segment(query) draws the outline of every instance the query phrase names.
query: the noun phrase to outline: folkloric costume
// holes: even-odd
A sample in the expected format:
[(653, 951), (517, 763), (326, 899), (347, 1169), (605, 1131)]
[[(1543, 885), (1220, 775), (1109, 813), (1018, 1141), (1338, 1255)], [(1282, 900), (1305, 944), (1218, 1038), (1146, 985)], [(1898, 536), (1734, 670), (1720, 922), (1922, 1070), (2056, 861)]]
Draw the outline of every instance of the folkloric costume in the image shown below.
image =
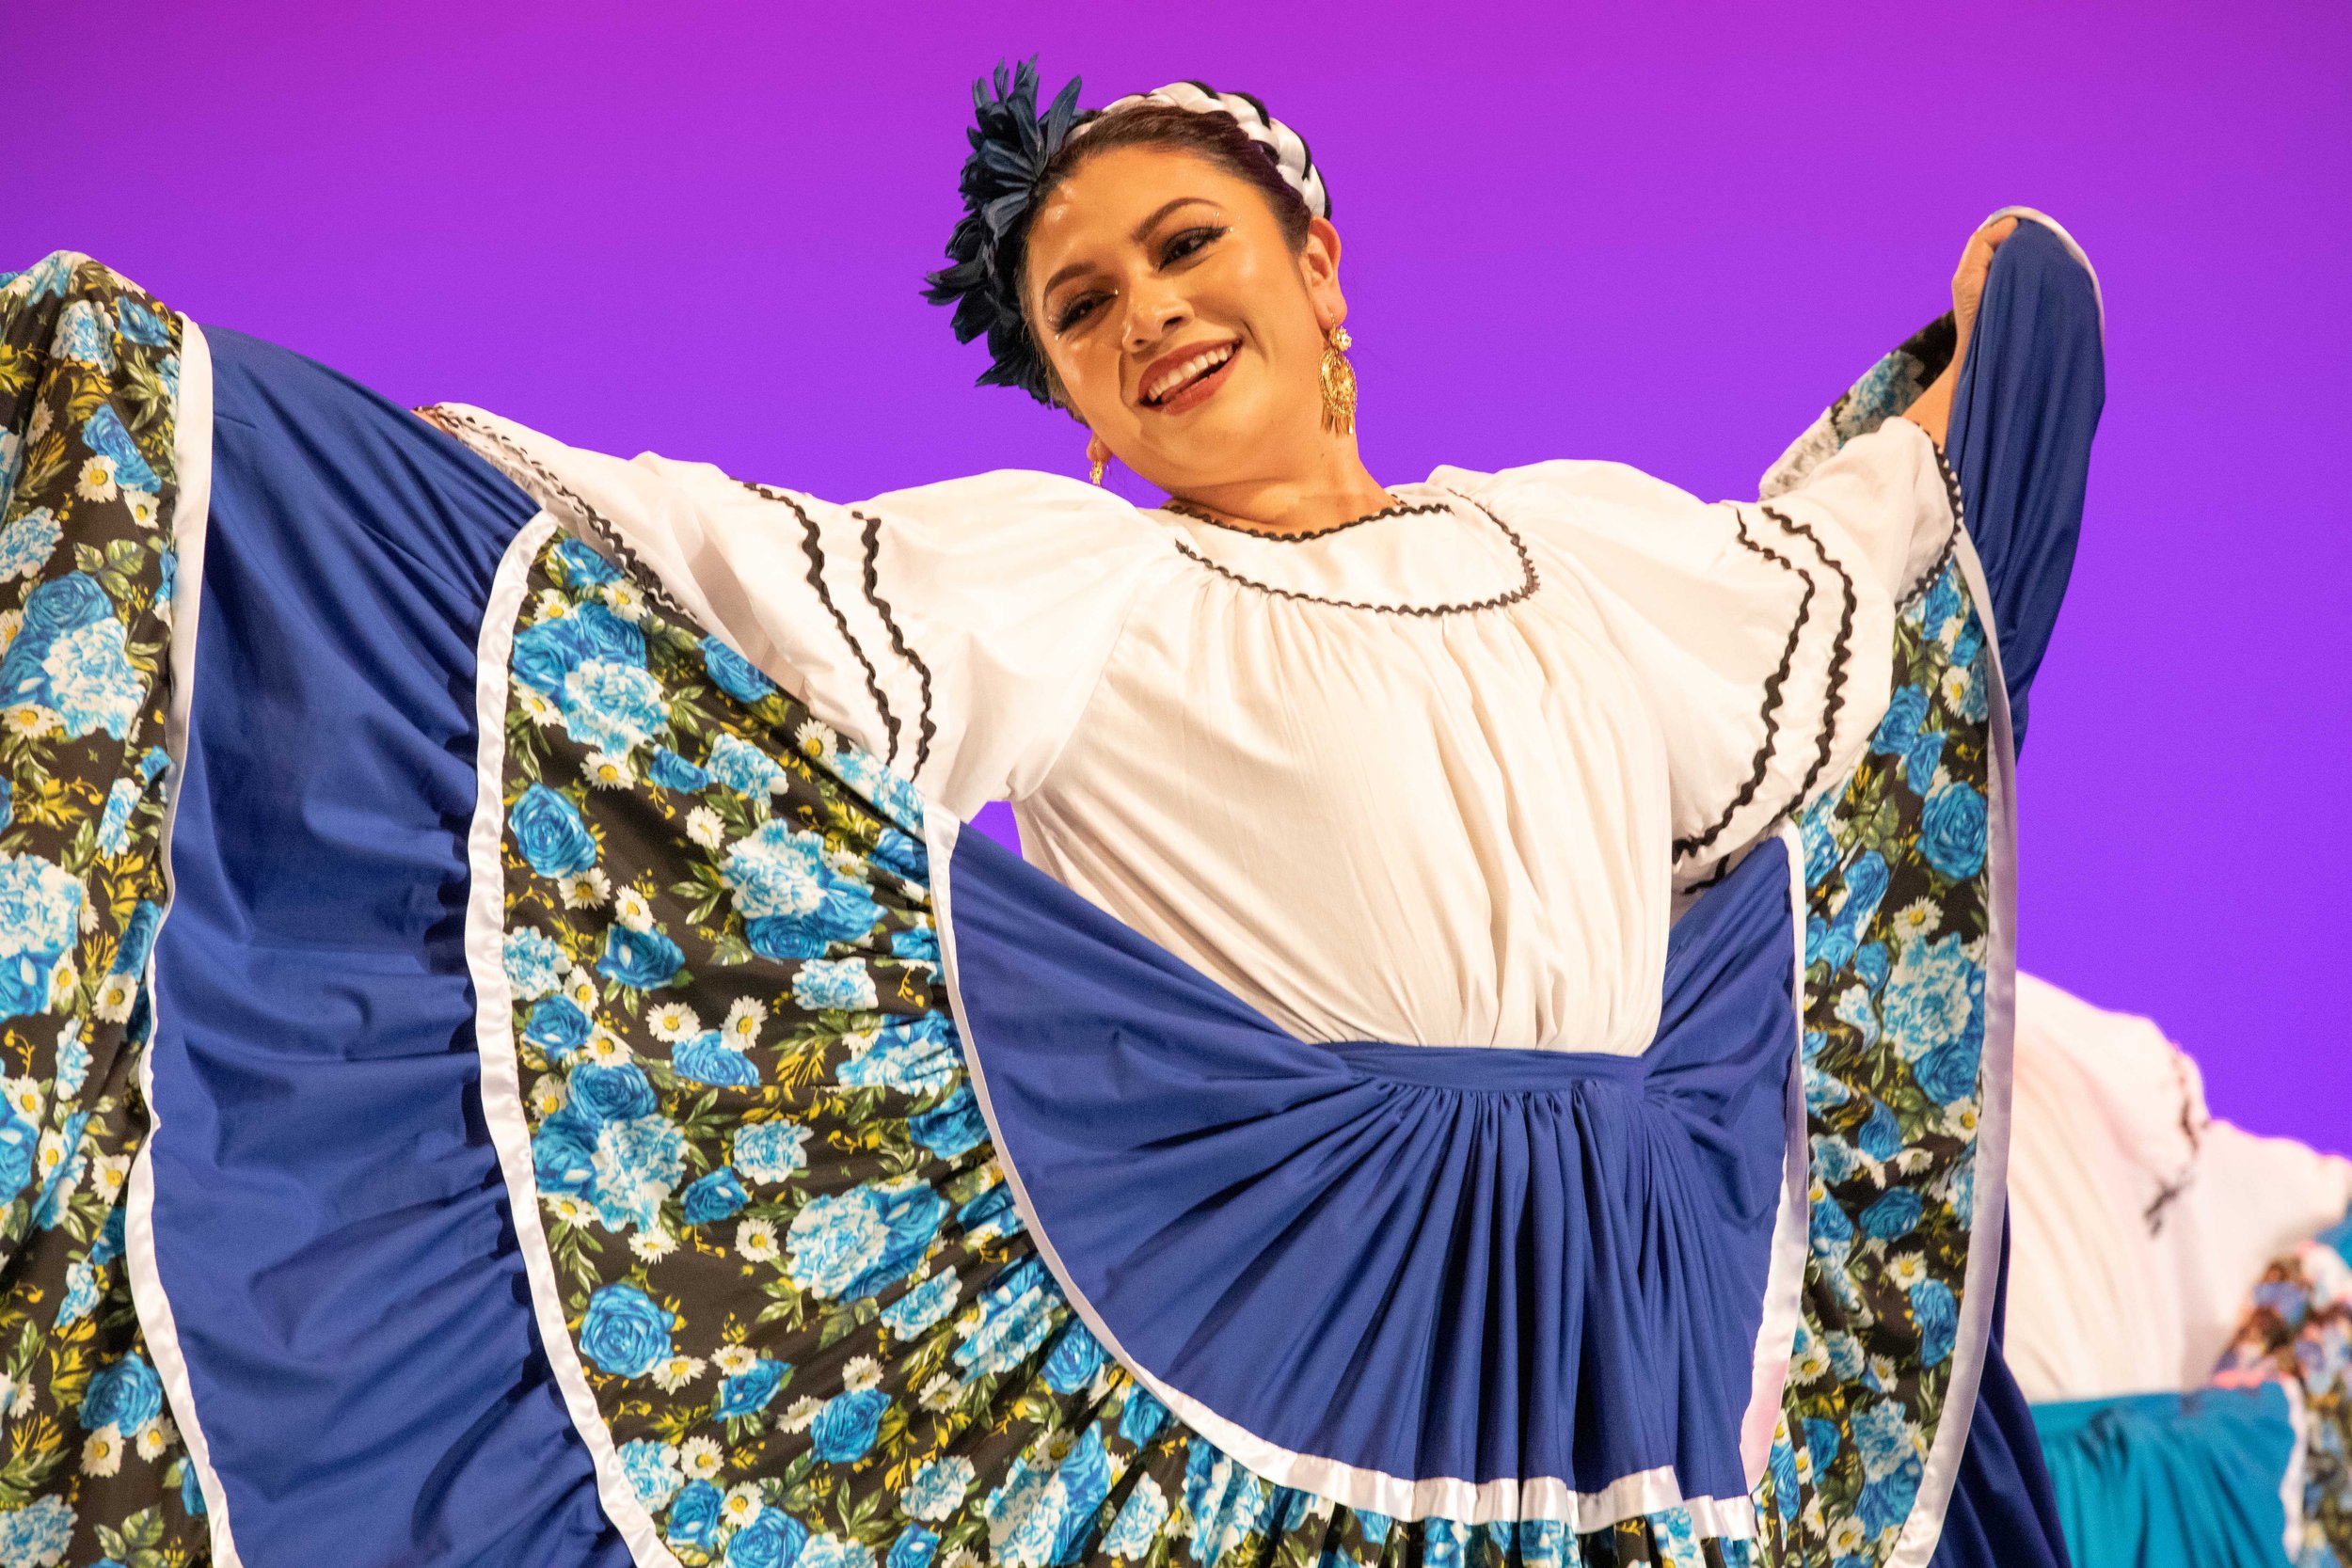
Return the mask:
[[(1788, 451), (1755, 503), (1710, 505), (1615, 464), (1438, 470), (1378, 514), (1311, 535), (1253, 534), (1040, 473), (994, 473), (839, 505), (688, 463), (605, 458), (459, 405), (418, 419), (279, 349), (185, 322), (97, 264), (53, 257), (0, 293), (11, 609), (8, 958), (21, 1081), (10, 1301), (38, 1318), (14, 1396), (59, 1451), (0, 1527), (232, 1544), (240, 1560), (793, 1565), (1802, 1562), (2058, 1561), (2031, 1425), (1998, 1354), (2012, 972), (2011, 742), (2069, 565), (2103, 381), (2096, 284), (2070, 240), (2034, 218), (1997, 254), (1944, 455), (1897, 411), (1951, 356), (1948, 320), (1891, 354)], [(1070, 88), (1040, 117), (1026, 70), (985, 91), (943, 296), (995, 356), (983, 381), (1045, 390), (1009, 291), (1038, 170), (1086, 121)], [(1304, 143), (1250, 101), (1179, 86), (1152, 97), (1238, 118), (1315, 212), (1329, 203)], [(1028, 864), (959, 823), (992, 800), (1012, 802)], [(112, 1440), (118, 1467), (76, 1472), (61, 1445)]]

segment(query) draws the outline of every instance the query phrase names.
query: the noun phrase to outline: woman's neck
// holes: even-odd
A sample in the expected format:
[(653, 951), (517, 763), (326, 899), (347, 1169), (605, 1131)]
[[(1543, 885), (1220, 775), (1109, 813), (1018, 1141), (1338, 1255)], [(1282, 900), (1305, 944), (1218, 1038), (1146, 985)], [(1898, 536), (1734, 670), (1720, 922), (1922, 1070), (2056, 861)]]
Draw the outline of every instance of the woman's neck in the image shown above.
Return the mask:
[(1253, 479), (1192, 488), (1170, 499), (1239, 527), (1270, 533), (1310, 532), (1333, 528), (1389, 506), (1393, 499), (1364, 467), (1352, 438), (1304, 471), (1277, 478)]

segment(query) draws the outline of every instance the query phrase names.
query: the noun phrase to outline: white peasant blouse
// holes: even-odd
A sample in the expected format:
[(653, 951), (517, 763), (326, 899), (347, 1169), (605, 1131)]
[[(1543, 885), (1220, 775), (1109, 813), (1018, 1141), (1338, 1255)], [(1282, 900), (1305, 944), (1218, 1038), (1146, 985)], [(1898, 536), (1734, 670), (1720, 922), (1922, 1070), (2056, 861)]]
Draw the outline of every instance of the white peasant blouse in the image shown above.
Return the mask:
[(706, 465), (589, 453), (471, 409), (476, 447), (594, 544), (588, 510), (707, 628), (958, 816), (1009, 800), (1027, 860), (1305, 1038), (1642, 1053), (1655, 1034), (1676, 895), (1706, 882), (1806, 799), (1843, 781), (1889, 695), (1893, 605), (1958, 526), (1940, 460), (1926, 434), (1901, 420), (1851, 442), (1768, 503), (1711, 504), (1616, 463), (1553, 462), (1489, 474), (1442, 467), (1375, 515), (1315, 533), (1278, 537), (1133, 505), (1060, 475), (1006, 470), (884, 495), (852, 507), (739, 482)]

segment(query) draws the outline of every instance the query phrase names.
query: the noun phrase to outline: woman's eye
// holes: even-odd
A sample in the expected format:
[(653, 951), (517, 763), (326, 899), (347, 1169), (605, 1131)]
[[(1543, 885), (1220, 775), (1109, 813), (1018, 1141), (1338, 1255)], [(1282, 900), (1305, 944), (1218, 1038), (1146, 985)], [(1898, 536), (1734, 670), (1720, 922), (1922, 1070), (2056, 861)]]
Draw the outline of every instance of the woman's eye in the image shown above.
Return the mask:
[(1221, 236), (1227, 231), (1224, 228), (1202, 227), (1184, 230), (1172, 237), (1164, 252), (1162, 265), (1169, 265), (1193, 254)]
[(1089, 294), (1066, 304), (1056, 321), (1056, 331), (1066, 333), (1084, 322), (1099, 307), (1101, 295)]

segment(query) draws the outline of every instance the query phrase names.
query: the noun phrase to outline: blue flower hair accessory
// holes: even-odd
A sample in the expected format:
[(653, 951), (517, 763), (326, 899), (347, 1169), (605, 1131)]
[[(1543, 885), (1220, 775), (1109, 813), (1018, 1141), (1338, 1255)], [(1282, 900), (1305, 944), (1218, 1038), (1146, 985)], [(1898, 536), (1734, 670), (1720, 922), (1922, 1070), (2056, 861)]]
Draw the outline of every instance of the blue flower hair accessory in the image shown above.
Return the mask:
[(1079, 121), (1079, 79), (1074, 77), (1057, 92), (1042, 117), (1037, 115), (1038, 74), (1034, 58), (1010, 68), (999, 63), (993, 78), (974, 83), (975, 127), (967, 133), (972, 150), (960, 177), (965, 213), (952, 232), (946, 249), (952, 265), (927, 275), (926, 297), (932, 303), (954, 305), (953, 329), (959, 341), (967, 343), (985, 334), (992, 361), (977, 383), (1020, 388), (1041, 402), (1051, 402), (1044, 360), (1026, 325), (1019, 297), (1022, 248), (1040, 177)]

